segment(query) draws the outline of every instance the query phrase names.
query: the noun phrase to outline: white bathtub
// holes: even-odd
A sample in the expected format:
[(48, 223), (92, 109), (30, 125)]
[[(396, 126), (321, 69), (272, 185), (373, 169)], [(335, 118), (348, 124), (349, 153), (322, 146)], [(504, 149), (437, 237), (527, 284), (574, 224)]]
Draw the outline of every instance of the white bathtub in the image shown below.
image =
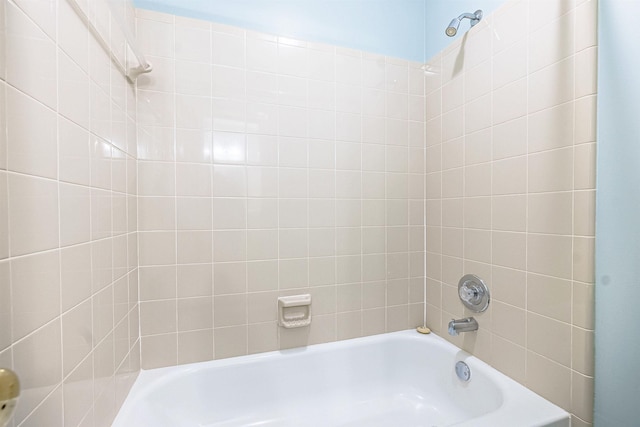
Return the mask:
[[(413, 330), (296, 349), (174, 367), (142, 371), (114, 422), (113, 427), (238, 427), (242, 426), (281, 427), (472, 427), (530, 427), (537, 426), (570, 427), (569, 414), (434, 334), (421, 335)], [(471, 381), (463, 382), (455, 375), (454, 364), (462, 359), (471, 369)]]

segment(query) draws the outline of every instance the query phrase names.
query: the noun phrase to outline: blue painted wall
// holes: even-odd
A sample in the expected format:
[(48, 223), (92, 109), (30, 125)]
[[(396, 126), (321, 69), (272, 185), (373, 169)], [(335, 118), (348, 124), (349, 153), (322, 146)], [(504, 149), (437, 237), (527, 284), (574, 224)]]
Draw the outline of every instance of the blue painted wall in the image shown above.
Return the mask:
[[(422, 62), (436, 54), (453, 40), (445, 36), (444, 31), (451, 19), (463, 13), (483, 9), (487, 15), (505, 0), (187, 0), (134, 0), (135, 7), (234, 25), (254, 30), (303, 40), (321, 42)], [(457, 37), (461, 36), (470, 27), (464, 22)]]
[(640, 16), (640, 3), (635, 0), (599, 0), (598, 143), (596, 230), (596, 380), (595, 423), (596, 427), (621, 426), (638, 426), (640, 421), (640, 370), (637, 365), (640, 360), (640, 332), (637, 326), (639, 317), (640, 273), (640, 134), (637, 127), (640, 116), (640, 80), (637, 75), (640, 68), (640, 28), (636, 25), (621, 25), (633, 16)]
[(425, 10), (425, 0), (224, 0), (133, 0), (136, 7), (229, 24), (258, 31), (309, 41), (321, 42), (419, 61), (424, 60)]

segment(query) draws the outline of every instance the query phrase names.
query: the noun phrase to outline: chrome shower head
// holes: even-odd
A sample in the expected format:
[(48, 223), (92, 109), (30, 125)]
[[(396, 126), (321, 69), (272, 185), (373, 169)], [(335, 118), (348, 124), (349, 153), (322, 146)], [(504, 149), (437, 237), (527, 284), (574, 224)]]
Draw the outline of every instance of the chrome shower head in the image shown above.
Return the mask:
[(452, 37), (456, 35), (458, 30), (458, 28), (461, 22), (461, 18), (454, 18), (446, 29), (445, 32), (447, 36)]
[(451, 21), (449, 25), (446, 29), (445, 32), (447, 36), (452, 37), (456, 35), (460, 24), (463, 19), (469, 19), (471, 27), (472, 27), (482, 20), (483, 14), (482, 10), (478, 10), (473, 13), (462, 13), (459, 17), (455, 18)]

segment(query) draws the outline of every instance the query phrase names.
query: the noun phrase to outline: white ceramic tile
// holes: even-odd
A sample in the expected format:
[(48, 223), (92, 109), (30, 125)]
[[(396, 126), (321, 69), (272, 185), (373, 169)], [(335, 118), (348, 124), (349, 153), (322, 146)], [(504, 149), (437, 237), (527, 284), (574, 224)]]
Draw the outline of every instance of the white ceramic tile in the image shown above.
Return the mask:
[(60, 245), (63, 246), (87, 242), (90, 240), (90, 192), (88, 188), (84, 187), (66, 184), (61, 184), (59, 188), (60, 220)]
[(357, 199), (361, 197), (362, 193), (362, 177), (360, 171), (336, 171), (336, 197), (344, 199)]
[(491, 95), (485, 95), (474, 100), (466, 104), (465, 109), (465, 133), (469, 134), (490, 127), (492, 118), (491, 115)]
[(578, 98), (583, 96), (595, 94), (597, 91), (597, 48), (593, 47), (584, 50), (576, 54), (575, 61), (576, 80), (575, 97)]
[(269, 72), (278, 72), (278, 67), (277, 57), (278, 53), (278, 46), (274, 39), (257, 37), (252, 34), (247, 34), (246, 43), (246, 58), (247, 68), (251, 70)]
[(174, 116), (175, 108), (173, 95), (166, 93), (140, 90), (137, 92), (138, 118), (138, 124), (143, 125), (147, 125), (167, 127), (173, 127), (175, 122)]
[(333, 47), (329, 47), (328, 49), (308, 49), (308, 73), (309, 78), (318, 80), (331, 81), (335, 80), (335, 56)]
[(282, 76), (278, 76), (278, 102), (281, 104), (296, 107), (306, 107), (308, 103), (307, 83), (306, 79), (289, 76)]
[(303, 168), (307, 166), (308, 158), (308, 144), (306, 139), (287, 137), (280, 137), (278, 140), (278, 165), (281, 167), (288, 167)]
[(403, 65), (387, 63), (386, 66), (386, 74), (385, 78), (386, 82), (386, 90), (396, 92), (407, 93), (408, 91), (408, 68), (405, 62)]
[[(57, 148), (56, 134), (57, 126), (55, 113), (32, 98), (10, 88), (7, 91), (7, 114), (6, 118), (7, 134), (7, 154), (9, 170), (51, 178), (57, 178), (56, 152)], [(40, 126), (33, 126), (34, 120)]]
[(569, 101), (574, 96), (574, 57), (569, 57), (537, 72), (531, 74), (529, 78), (528, 101), (528, 111), (533, 112)]
[(362, 66), (361, 58), (358, 56), (343, 54), (343, 52), (339, 52), (335, 57), (335, 74), (337, 82), (346, 84), (359, 85), (361, 84)]
[(386, 119), (385, 142), (390, 145), (395, 145), (408, 146), (408, 123), (404, 120), (390, 119)]
[[(31, 391), (22, 395), (21, 406), (16, 409), (15, 418), (18, 422), (23, 421), (45, 398), (62, 381), (62, 360), (60, 321), (56, 321), (49, 324), (16, 345), (13, 351), (14, 357), (14, 368), (20, 379), (22, 388)], [(46, 414), (33, 414), (38, 420), (34, 426), (46, 419)], [(56, 426), (62, 423), (54, 421)], [(46, 400), (43, 405), (47, 406)], [(30, 423), (26, 420), (25, 424)]]
[(308, 221), (308, 203), (306, 199), (279, 199), (278, 202), (279, 228), (302, 228), (307, 227)]
[(528, 3), (524, 1), (519, 1), (508, 7), (497, 11), (493, 19), (494, 30), (493, 43), (493, 52), (498, 52), (508, 47), (520, 39), (527, 35), (527, 31), (528, 23), (518, 19), (517, 17), (526, 16), (528, 12)]
[(138, 203), (139, 230), (143, 231), (162, 230), (173, 230), (176, 226), (175, 211), (176, 213), (176, 200), (172, 197), (139, 197)]
[(85, 128), (89, 128), (91, 119), (90, 114), (90, 98), (89, 93), (90, 83), (89, 76), (79, 66), (63, 53), (59, 51), (58, 56), (58, 92), (64, 94), (59, 100), (58, 110), (61, 114)]
[(213, 278), (214, 282), (214, 295), (220, 295), (244, 293), (247, 289), (247, 271), (246, 264), (242, 262), (225, 262), (214, 264), (214, 274)]
[[(162, 64), (157, 67), (161, 67), (163, 63), (166, 69), (162, 69), (163, 73), (169, 74), (161, 80), (163, 84), (159, 89), (157, 82), (154, 86), (155, 90), (159, 90), (166, 89), (170, 91), (175, 87), (175, 91), (179, 94), (209, 96), (212, 92), (212, 71), (211, 67), (208, 63), (189, 61), (175, 61), (175, 75), (172, 75), (173, 71), (173, 63), (162, 58), (153, 59), (154, 68), (159, 59)], [(150, 78), (158, 78), (151, 73), (142, 76), (138, 78), (138, 87), (140, 87), (142, 77), (147, 75)]]
[[(449, 112), (445, 114), (441, 117), (442, 123), (442, 141), (445, 141), (462, 136), (463, 132), (463, 125), (464, 117), (462, 108), (458, 108)], [(427, 123), (427, 138), (429, 138), (429, 123)]]
[(304, 198), (308, 196), (308, 175), (306, 170), (298, 169), (279, 168), (279, 189), (278, 191), (279, 197), (288, 198)]
[(290, 40), (280, 37), (278, 45), (278, 71), (282, 74), (291, 75), (301, 77), (307, 77), (308, 73), (308, 69), (307, 50), (305, 44), (294, 41), (292, 44)]
[(213, 254), (213, 259), (215, 262), (234, 261), (242, 261), (246, 259), (247, 251), (247, 231), (215, 231), (213, 234), (214, 249)]
[(210, 231), (205, 231), (200, 230), (196, 231), (178, 231), (177, 234), (176, 244), (177, 248), (177, 263), (184, 264), (211, 263), (212, 261), (212, 236)]
[(211, 61), (211, 35), (208, 24), (197, 27), (193, 24), (194, 21), (184, 22), (185, 26), (181, 22), (176, 22), (174, 35), (175, 39), (175, 58), (179, 60), (186, 60), (203, 62), (208, 63)]
[[(336, 110), (351, 113), (360, 113), (362, 110), (361, 106), (362, 100), (362, 91), (359, 86), (349, 85), (338, 83), (336, 86)], [(405, 102), (403, 105), (401, 101), (396, 102), (401, 105), (399, 106), (404, 107), (405, 118), (406, 116), (407, 104), (405, 98)]]
[(68, 3), (60, 3), (58, 6), (58, 44), (83, 70), (88, 71), (88, 41), (89, 33), (86, 27), (77, 14)]
[[(6, 170), (7, 166), (7, 148), (6, 115), (6, 92), (7, 88), (5, 82), (0, 79), (0, 169)], [(0, 61), (0, 74), (2, 69), (2, 64)]]
[(595, 96), (587, 96), (575, 101), (575, 119), (576, 123), (575, 132), (575, 143), (577, 144), (596, 141), (596, 126), (597, 128), (596, 112), (597, 104)]
[(247, 227), (247, 205), (246, 200), (242, 199), (222, 198), (214, 198), (213, 203), (213, 229), (242, 229)]
[[(210, 163), (213, 155), (212, 150), (212, 132), (207, 130), (195, 129), (176, 129), (175, 134), (175, 157), (177, 161), (191, 162), (196, 163)], [(167, 134), (166, 148), (160, 156), (154, 156), (148, 160), (171, 160), (174, 149), (173, 145), (174, 139), (172, 134)], [(161, 145), (157, 138), (150, 138), (149, 142), (152, 148)]]
[(550, 22), (543, 27), (531, 34), (531, 40), (529, 46), (529, 63), (530, 71), (533, 72), (565, 58), (574, 53), (574, 31), (575, 13), (572, 11), (563, 15), (556, 20)]
[(213, 170), (213, 195), (217, 197), (223, 197), (228, 196), (232, 197), (245, 196), (247, 193), (247, 181), (245, 168), (238, 166), (214, 165)]
[(178, 163), (176, 166), (176, 195), (181, 196), (197, 196), (204, 197), (212, 195), (211, 174), (211, 165), (191, 165)]
[[(274, 135), (278, 134), (279, 112), (278, 108), (274, 105), (259, 103), (249, 103), (246, 107), (246, 129), (248, 133), (270, 135)], [(242, 130), (242, 125), (241, 121), (242, 115), (242, 111), (238, 108), (238, 111), (233, 111), (233, 115), (227, 119), (232, 121), (227, 126), (219, 126), (223, 130), (230, 130), (235, 131)], [(232, 108), (236, 108), (235, 104)], [(240, 109), (241, 105), (237, 106)]]
[(524, 157), (515, 157), (510, 159), (494, 162), (492, 172), (493, 176), (492, 181), (492, 192), (497, 195), (516, 194), (525, 193), (527, 184), (527, 175), (526, 171), (527, 159)]
[(250, 197), (278, 197), (278, 168), (247, 167), (247, 195)]
[(145, 19), (137, 19), (137, 38), (142, 50), (148, 55), (174, 58), (175, 47), (173, 27), (172, 23)]
[(212, 129), (212, 108), (210, 98), (201, 96), (176, 95), (175, 100), (176, 127), (184, 129), (189, 129), (208, 130)]
[(425, 102), (423, 96), (409, 95), (409, 119), (413, 121), (420, 122), (425, 122)]
[(246, 90), (245, 81), (245, 74), (243, 69), (213, 65), (213, 75), (212, 96), (217, 97), (235, 99), (244, 99)]
[(274, 104), (278, 102), (278, 75), (268, 73), (251, 71), (247, 71), (246, 76), (246, 95), (248, 101)]
[[(407, 95), (403, 93), (388, 92), (386, 98), (386, 113), (387, 117), (403, 120), (407, 120), (409, 116), (409, 110), (408, 112), (409, 104), (408, 105), (409, 99)], [(414, 120), (416, 119), (414, 116)]]
[(521, 79), (494, 91), (493, 98), (493, 124), (500, 124), (520, 117), (526, 114), (527, 110), (527, 79)]
[(319, 110), (314, 109), (314, 110), (309, 109), (308, 129), (307, 130), (309, 138), (315, 140), (332, 140), (337, 136), (336, 128), (337, 122), (336, 115), (333, 111)]
[(214, 64), (242, 67), (245, 65), (245, 43), (243, 31), (240, 31), (240, 34), (231, 34), (217, 31), (214, 24), (212, 35), (212, 60)]
[(176, 253), (175, 242), (175, 232), (140, 232), (139, 238), (140, 265), (168, 265), (175, 264), (175, 257)]
[(57, 251), (20, 258), (11, 261), (12, 313), (12, 336), (14, 340), (19, 340), (40, 327), (60, 315), (60, 266), (59, 255)]
[(585, 1), (575, 9), (576, 21), (575, 48), (577, 52), (590, 47), (597, 45), (598, 5), (592, 1)]
[[(309, 227), (333, 227), (336, 223), (336, 210), (335, 212), (336, 203), (334, 199), (311, 199), (308, 203), (308, 212), (309, 218), (308, 223)], [(287, 215), (284, 216), (286, 219)]]
[(377, 117), (364, 115), (362, 118), (362, 142), (378, 144), (384, 144), (386, 136), (385, 134), (386, 130), (386, 122)]
[(306, 110), (301, 108), (287, 107), (280, 107), (278, 110), (278, 127), (280, 136), (302, 137), (306, 137), (307, 133), (308, 115)]
[(528, 188), (530, 192), (558, 191), (571, 190), (573, 185), (573, 149), (570, 147), (540, 153), (529, 156), (528, 163), (529, 174), (528, 181)]
[[(54, 42), (15, 5), (8, 4), (5, 11), (6, 17), (6, 76), (7, 82), (52, 108), (56, 107), (57, 98), (56, 81), (57, 77), (56, 66), (56, 50)], [(47, 14), (52, 11), (31, 2), (23, 2), (32, 5), (28, 8), (38, 15), (44, 12), (42, 19), (46, 19)], [(48, 22), (55, 25), (56, 20), (54, 19)]]
[(251, 165), (255, 165), (276, 166), (278, 161), (278, 149), (277, 138), (273, 136), (261, 135), (247, 135), (247, 163)]
[(9, 222), (10, 250), (11, 255), (21, 255), (38, 251), (55, 248), (59, 245), (58, 225), (58, 209), (57, 205), (58, 193), (57, 186), (54, 182), (38, 178), (19, 175), (10, 175), (8, 182), (9, 207)]
[(308, 80), (308, 104), (309, 108), (313, 108), (329, 110), (333, 110), (336, 104), (336, 83), (328, 82), (317, 80)]
[(140, 162), (138, 166), (139, 186), (140, 195), (153, 196), (167, 196), (174, 195), (175, 191), (175, 165), (167, 163), (144, 162)]

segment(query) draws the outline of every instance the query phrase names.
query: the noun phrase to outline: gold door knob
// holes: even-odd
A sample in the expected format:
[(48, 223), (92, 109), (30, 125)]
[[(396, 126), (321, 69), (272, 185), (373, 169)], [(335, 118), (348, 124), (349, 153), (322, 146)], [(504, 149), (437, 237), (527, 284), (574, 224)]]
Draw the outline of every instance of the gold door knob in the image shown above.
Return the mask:
[(12, 371), (8, 369), (0, 368), (0, 427), (6, 427), (9, 423), (15, 409), (20, 391), (20, 384), (17, 375)]
[(0, 368), (0, 401), (5, 401), (17, 398), (20, 393), (20, 386), (18, 378), (16, 374), (11, 370), (3, 368)]

